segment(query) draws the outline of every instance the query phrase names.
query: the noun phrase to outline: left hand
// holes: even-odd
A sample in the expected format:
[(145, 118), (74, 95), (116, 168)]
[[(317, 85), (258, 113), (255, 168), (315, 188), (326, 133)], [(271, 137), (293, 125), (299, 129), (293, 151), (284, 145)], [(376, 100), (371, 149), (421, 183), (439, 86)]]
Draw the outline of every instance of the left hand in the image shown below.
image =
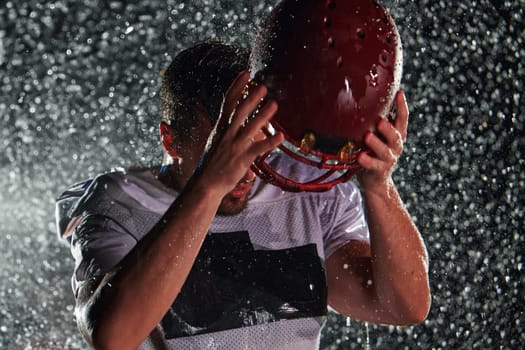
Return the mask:
[(377, 131), (381, 137), (372, 132), (367, 133), (364, 139), (366, 145), (371, 152), (369, 153), (364, 152), (360, 154), (357, 160), (363, 170), (356, 175), (363, 191), (374, 192), (380, 191), (384, 192), (392, 183), (391, 175), (403, 150), (403, 146), (407, 136), (407, 130), (409, 111), (404, 93), (401, 90), (397, 92), (395, 99), (396, 107), (396, 116), (393, 123), (383, 119), (378, 122), (377, 127)]

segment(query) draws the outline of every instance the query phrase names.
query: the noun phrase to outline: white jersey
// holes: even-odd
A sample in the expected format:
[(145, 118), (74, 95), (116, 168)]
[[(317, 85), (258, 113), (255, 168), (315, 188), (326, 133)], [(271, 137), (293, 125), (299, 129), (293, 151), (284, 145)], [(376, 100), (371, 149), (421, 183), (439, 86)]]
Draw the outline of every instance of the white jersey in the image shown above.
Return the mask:
[[(289, 193), (257, 180), (245, 209), (237, 215), (227, 216), (216, 215), (190, 274), (181, 292), (164, 318), (139, 349), (318, 349), (320, 332), (325, 320), (327, 310), (324, 260), (334, 251), (351, 240), (368, 240), (369, 236), (358, 188), (350, 182), (336, 186), (330, 191), (318, 193)], [(73, 209), (64, 212), (67, 217), (82, 216), (82, 222), (76, 229), (71, 242), (71, 250), (76, 262), (72, 283), (75, 292), (85, 280), (107, 273), (143, 238), (162, 217), (178, 194), (165, 187), (147, 170), (104, 174), (94, 180)]]

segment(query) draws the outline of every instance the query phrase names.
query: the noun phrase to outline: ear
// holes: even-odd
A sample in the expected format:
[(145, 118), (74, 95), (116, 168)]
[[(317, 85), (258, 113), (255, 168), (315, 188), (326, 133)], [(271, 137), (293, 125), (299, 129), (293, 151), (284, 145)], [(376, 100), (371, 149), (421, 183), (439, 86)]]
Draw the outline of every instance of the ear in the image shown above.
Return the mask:
[(161, 142), (164, 148), (173, 159), (179, 157), (176, 147), (175, 142), (176, 136), (173, 129), (164, 121), (160, 123), (159, 128)]

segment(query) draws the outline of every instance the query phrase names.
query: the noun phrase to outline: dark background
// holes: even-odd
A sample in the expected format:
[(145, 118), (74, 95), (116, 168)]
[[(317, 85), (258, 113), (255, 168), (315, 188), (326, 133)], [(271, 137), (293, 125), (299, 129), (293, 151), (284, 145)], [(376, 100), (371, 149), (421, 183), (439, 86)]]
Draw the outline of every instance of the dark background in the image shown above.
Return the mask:
[[(103, 1), (99, 0), (0, 1), (0, 349), (86, 349), (75, 327), (70, 279), (73, 261), (66, 246), (57, 240), (54, 223), (54, 197), (65, 186), (116, 166), (151, 163), (161, 158), (157, 135), (159, 71), (165, 69), (176, 52), (200, 40), (214, 37), (248, 46), (262, 17), (276, 1)], [(331, 314), (323, 334), (322, 349), (517, 349), (525, 343), (523, 255), (524, 250), (524, 149), (525, 1), (399, 1), (385, 1), (398, 25), (404, 45), (405, 58), (403, 84), (411, 109), (408, 140), (394, 179), (426, 241), (430, 256), (430, 272), (433, 302), (428, 320), (420, 325), (402, 328), (367, 325)]]

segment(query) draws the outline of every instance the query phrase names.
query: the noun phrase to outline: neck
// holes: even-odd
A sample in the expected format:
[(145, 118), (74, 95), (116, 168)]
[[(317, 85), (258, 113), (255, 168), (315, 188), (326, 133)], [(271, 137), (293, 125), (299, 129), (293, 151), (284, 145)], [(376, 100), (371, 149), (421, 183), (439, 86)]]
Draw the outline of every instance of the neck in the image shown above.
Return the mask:
[(180, 192), (182, 189), (177, 171), (173, 165), (163, 165), (162, 167), (154, 169), (154, 174), (161, 183), (165, 186)]

